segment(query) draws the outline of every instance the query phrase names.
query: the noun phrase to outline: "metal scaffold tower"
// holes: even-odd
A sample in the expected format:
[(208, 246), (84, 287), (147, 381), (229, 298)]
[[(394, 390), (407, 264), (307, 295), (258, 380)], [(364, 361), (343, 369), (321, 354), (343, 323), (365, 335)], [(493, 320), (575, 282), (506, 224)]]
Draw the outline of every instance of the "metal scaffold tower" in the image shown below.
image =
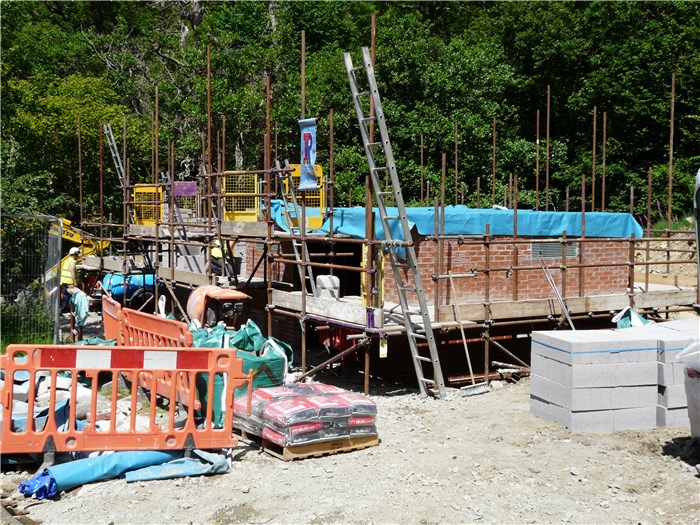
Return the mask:
[[(388, 133), (369, 49), (362, 47), (363, 64), (354, 68), (349, 52), (343, 54), (363, 144), (368, 161), (371, 183), (385, 237), (383, 245), (388, 251), (395, 281), (417, 379), (421, 393), (426, 396), (429, 392), (445, 396), (445, 385), (439, 359), (437, 346), (430, 319), (416, 254), (411, 238), (410, 229)], [(371, 142), (368, 124), (371, 120), (377, 123), (381, 141)], [(406, 293), (415, 293), (418, 300), (419, 312), (410, 310)], [(374, 115), (366, 116), (363, 102), (370, 96), (374, 109)], [(390, 188), (382, 189), (379, 174), (389, 174)], [(419, 340), (427, 345), (430, 358), (419, 354)], [(358, 74), (363, 75), (359, 78), (368, 85), (368, 91), (361, 91), (358, 87)], [(389, 196), (395, 204), (396, 215), (386, 207)], [(393, 230), (398, 223), (403, 239), (395, 239)], [(426, 376), (424, 368), (428, 364), (432, 365), (432, 379)], [(401, 248), (405, 249), (405, 261), (400, 260), (398, 252)], [(384, 157), (385, 166), (380, 164), (377, 157)], [(401, 270), (406, 270), (410, 279), (405, 279)]]

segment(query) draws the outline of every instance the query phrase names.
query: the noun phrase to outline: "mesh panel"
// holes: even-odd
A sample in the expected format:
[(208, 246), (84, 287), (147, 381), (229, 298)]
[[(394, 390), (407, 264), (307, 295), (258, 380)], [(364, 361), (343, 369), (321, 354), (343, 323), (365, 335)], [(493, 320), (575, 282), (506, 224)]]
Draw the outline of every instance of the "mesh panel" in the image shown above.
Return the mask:
[(175, 199), (178, 206), (181, 210), (185, 210), (194, 212), (196, 205), (196, 197), (192, 196), (179, 196), (175, 198)]
[[(59, 297), (58, 274), (60, 267), (61, 240), (58, 235), (58, 221), (48, 217), (2, 215), (1, 217), (2, 224), (0, 240), (2, 247), (0, 269), (0, 293), (2, 297), (0, 321), (1, 326), (0, 337), (3, 353), (6, 346), (13, 343), (58, 343), (58, 315)], [(50, 231), (56, 232), (51, 236)]]
[[(224, 184), (223, 195), (225, 218), (227, 220), (248, 221), (252, 222), (257, 220), (259, 205), (259, 198), (256, 196), (258, 183), (258, 175), (254, 174), (225, 174), (223, 178)], [(225, 195), (230, 193), (237, 194), (243, 194), (248, 193), (252, 195), (241, 195), (226, 197)]]
[(162, 205), (155, 204), (159, 201), (162, 202), (162, 189), (152, 185), (136, 185), (134, 188), (133, 192), (134, 210), (134, 215), (136, 224), (154, 224), (157, 219), (162, 220), (163, 216)]

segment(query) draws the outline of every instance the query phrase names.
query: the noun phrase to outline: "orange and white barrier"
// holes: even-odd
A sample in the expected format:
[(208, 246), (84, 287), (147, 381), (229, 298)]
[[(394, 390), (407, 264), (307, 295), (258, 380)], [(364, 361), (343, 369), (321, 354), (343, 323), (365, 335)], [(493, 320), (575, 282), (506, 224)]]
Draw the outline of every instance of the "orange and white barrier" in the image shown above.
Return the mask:
[(104, 337), (107, 340), (116, 339), (118, 345), (124, 344), (123, 322), (122, 305), (106, 295), (102, 295), (102, 313)]
[[(236, 445), (237, 439), (232, 433), (234, 390), (247, 381), (249, 386), (249, 401), (252, 394), (252, 374), (244, 375), (242, 371), (243, 361), (230, 352), (219, 349), (199, 349), (168, 347), (115, 347), (60, 345), (17, 345), (8, 345), (6, 355), (0, 356), (0, 368), (5, 372), (5, 381), (0, 391), (2, 418), (0, 441), (0, 454), (116, 450), (172, 450), (202, 448), (228, 448)], [(171, 402), (167, 414), (157, 414), (156, 409), (156, 381), (173, 372), (188, 379), (188, 384), (194, 385), (198, 375), (205, 374), (210, 378), (219, 373), (226, 378), (222, 404), (224, 419), (220, 427), (214, 424), (213, 402), (208, 403), (201, 428), (197, 428), (193, 404), (189, 405), (184, 426), (175, 428), (176, 404)], [(151, 394), (147, 428), (137, 424), (137, 383), (132, 383), (128, 423), (117, 429), (118, 391), (116, 386), (119, 373), (149, 377)], [(77, 430), (76, 408), (79, 373), (92, 380), (90, 406), (91, 421), (82, 430)], [(13, 416), (24, 418), (24, 414), (13, 414), (13, 382), (19, 373), (29, 376), (29, 384), (26, 425), (13, 424)], [(109, 429), (98, 428), (95, 421), (98, 410), (98, 376), (107, 373), (111, 374), (114, 387), (109, 398), (109, 412), (103, 415), (109, 422)], [(54, 408), (57, 404), (57, 386), (60, 372), (69, 372), (71, 378), (67, 424), (60, 425)], [(35, 403), (38, 372), (44, 372), (51, 383), (47, 417), (34, 419), (42, 411)], [(214, 381), (208, 381), (207, 400), (214, 400)], [(170, 382), (170, 399), (176, 397), (176, 382)]]
[(193, 336), (186, 323), (169, 319), (127, 308), (122, 308), (123, 317), (124, 343), (127, 346), (159, 346), (182, 347), (191, 347), (193, 343)]

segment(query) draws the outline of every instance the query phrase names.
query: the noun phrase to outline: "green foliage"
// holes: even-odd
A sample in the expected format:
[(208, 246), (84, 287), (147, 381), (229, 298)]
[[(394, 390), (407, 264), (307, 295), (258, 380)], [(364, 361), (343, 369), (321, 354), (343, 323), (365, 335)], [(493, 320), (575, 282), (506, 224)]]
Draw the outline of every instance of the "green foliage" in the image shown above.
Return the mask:
[[(83, 202), (86, 216), (99, 217), (100, 168), (99, 121), (112, 123), (120, 147), (124, 118), (131, 182), (147, 182), (153, 177), (151, 127), (158, 89), (158, 171), (164, 171), (168, 140), (174, 142), (177, 179), (195, 179), (202, 163), (202, 133), (207, 131), (207, 46), (211, 45), (213, 158), (218, 154), (216, 132), (226, 130), (226, 167), (262, 168), (265, 126), (265, 75), (271, 79), (271, 115), (277, 134), (277, 156), (295, 161), (299, 154), (298, 120), (301, 116), (301, 29), (306, 37), (306, 117), (318, 117), (319, 159), (328, 173), (331, 108), (333, 112), (337, 204), (363, 203), (366, 166), (341, 54), (349, 50), (357, 64), (360, 46), (369, 46), (371, 13), (377, 13), (376, 70), (405, 200), (416, 205), (420, 200), (420, 136), (424, 137), (424, 177), (439, 194), (443, 152), (447, 158), (447, 203), (460, 197), (462, 181), (468, 188), (467, 203), (476, 205), (476, 180), (481, 177), (481, 205), (491, 205), (493, 118), (497, 122), (496, 201), (501, 204), (510, 175), (518, 175), (521, 205), (535, 205), (536, 111), (540, 111), (539, 203), (544, 204), (547, 85), (551, 86), (550, 200), (555, 209), (564, 209), (568, 187), (570, 209), (579, 209), (583, 178), (591, 189), (592, 107), (598, 107), (597, 208), (602, 206), (602, 115), (607, 117), (606, 210), (628, 211), (630, 187), (635, 187), (635, 216), (646, 215), (646, 167), (654, 166), (653, 201), (666, 202), (663, 167), (669, 164), (670, 75), (676, 74), (673, 216), (690, 212), (692, 180), (700, 162), (697, 148), (700, 138), (700, 8), (691, 2), (177, 2), (4, 2), (0, 15), (3, 29), (0, 86), (3, 96), (0, 153), (2, 211), (51, 213), (79, 219), (79, 193), (77, 123), (80, 118), (82, 137)], [(108, 148), (103, 144), (104, 215), (122, 219), (121, 195)], [(459, 180), (455, 182), (455, 124), (459, 154)]]
[(4, 304), (0, 307), (0, 353), (4, 354), (8, 345), (13, 344), (30, 344), (53, 343), (54, 320), (51, 311), (44, 306), (42, 299), (28, 293), (26, 296), (14, 303)]

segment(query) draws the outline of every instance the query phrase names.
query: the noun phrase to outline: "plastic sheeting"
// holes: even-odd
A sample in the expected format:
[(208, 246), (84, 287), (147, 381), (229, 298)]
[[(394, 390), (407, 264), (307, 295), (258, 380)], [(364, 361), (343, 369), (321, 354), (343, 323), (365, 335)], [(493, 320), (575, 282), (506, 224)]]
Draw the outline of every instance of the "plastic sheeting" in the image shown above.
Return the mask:
[(46, 470), (56, 481), (57, 491), (65, 491), (92, 482), (115, 478), (129, 471), (167, 462), (181, 456), (182, 451), (119, 451), (108, 454), (85, 458), (47, 468)]
[(89, 308), (89, 299), (86, 293), (77, 289), (71, 296), (70, 300), (73, 307), (73, 314), (75, 318), (75, 322), (78, 327), (83, 327), (85, 324), (87, 319)]
[[(472, 209), (465, 206), (446, 206), (445, 211), (445, 235), (483, 235), (489, 223), (492, 235), (514, 235), (514, 211), (495, 209)], [(518, 226), (517, 235), (532, 237), (560, 237), (564, 229), (570, 237), (581, 236), (581, 212), (566, 212), (518, 210), (517, 217)], [(643, 236), (643, 231), (632, 215), (625, 213), (590, 212), (585, 214), (586, 237), (615, 238), (628, 238), (633, 234), (638, 237)], [(349, 235), (356, 238), (365, 238), (365, 208), (334, 208), (334, 233)], [(416, 207), (407, 209), (407, 218), (411, 227), (415, 226), (420, 235), (431, 235), (435, 233), (435, 207)], [(280, 228), (287, 230), (285, 219), (283, 215), (284, 207), (282, 201), (272, 201), (272, 217)], [(375, 208), (375, 231), (378, 239), (385, 239), (377, 208)], [(392, 229), (393, 238), (399, 240), (403, 238), (399, 223), (395, 221), (396, 227)], [(328, 232), (330, 223), (327, 218), (319, 232)], [(307, 208), (308, 215), (319, 214), (318, 208)], [(396, 208), (387, 208), (388, 215), (396, 215)]]
[(20, 484), (19, 491), (26, 496), (35, 495), (37, 499), (50, 498), (61, 492), (92, 482), (115, 478), (128, 471), (168, 462), (181, 455), (181, 451), (174, 452), (152, 451), (122, 451), (81, 459), (58, 465), (51, 466), (29, 480)]
[(225, 455), (212, 453), (194, 449), (193, 453), (198, 457), (186, 458), (179, 458), (165, 463), (127, 472), (125, 476), (127, 483), (138, 481), (145, 481), (180, 478), (189, 476), (210, 475), (230, 472), (231, 467)]

